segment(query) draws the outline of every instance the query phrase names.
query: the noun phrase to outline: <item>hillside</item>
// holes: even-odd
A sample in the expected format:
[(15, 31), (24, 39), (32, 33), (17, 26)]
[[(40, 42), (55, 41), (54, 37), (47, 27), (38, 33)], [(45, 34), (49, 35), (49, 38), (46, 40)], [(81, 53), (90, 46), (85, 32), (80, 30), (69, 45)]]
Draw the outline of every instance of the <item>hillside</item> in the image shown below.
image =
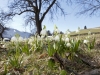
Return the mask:
[(98, 27), (94, 28), (84, 29), (80, 29), (79, 33), (76, 33), (76, 31), (71, 32), (71, 35), (76, 35), (80, 34), (81, 35), (88, 34), (89, 30), (92, 34), (100, 33), (100, 27)]
[(19, 34), (21, 37), (26, 38), (30, 37), (31, 33), (27, 32), (18, 31), (18, 30), (11, 28), (6, 29), (8, 30), (4, 30), (4, 32), (2, 34), (3, 38), (10, 38), (14, 36), (15, 34)]

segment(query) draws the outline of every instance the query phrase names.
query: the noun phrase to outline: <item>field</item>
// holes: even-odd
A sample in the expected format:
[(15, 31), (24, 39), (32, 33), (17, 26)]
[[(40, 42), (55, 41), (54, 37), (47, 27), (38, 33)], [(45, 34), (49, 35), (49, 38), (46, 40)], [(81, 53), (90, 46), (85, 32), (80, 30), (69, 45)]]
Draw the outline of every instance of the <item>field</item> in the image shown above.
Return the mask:
[(99, 34), (100, 32), (100, 28), (91, 28), (89, 29), (81, 29), (79, 33), (77, 34), (75, 31), (71, 32), (71, 35), (76, 35), (81, 34), (79, 35), (84, 35), (88, 34), (89, 30), (92, 34)]
[[(100, 29), (98, 28), (93, 28), (95, 29), (90, 29), (80, 30), (80, 32), (76, 34), (75, 32), (70, 33), (70, 37), (68, 33), (66, 38), (66, 34), (62, 34), (56, 33), (54, 36), (50, 37), (40, 37), (37, 35), (28, 39), (24, 39), (18, 35), (12, 38), (10, 42), (6, 42), (1, 40), (0, 47), (0, 75), (99, 75), (100, 73), (100, 35), (99, 33)], [(91, 34), (88, 34), (89, 31), (91, 31)]]

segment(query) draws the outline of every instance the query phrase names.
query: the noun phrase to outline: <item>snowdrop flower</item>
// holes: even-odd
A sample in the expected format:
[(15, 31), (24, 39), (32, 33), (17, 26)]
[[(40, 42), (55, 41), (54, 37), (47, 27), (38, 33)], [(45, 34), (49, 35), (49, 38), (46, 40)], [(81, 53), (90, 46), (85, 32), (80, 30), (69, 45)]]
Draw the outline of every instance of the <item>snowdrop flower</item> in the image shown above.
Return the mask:
[(46, 36), (47, 34), (46, 26), (44, 24), (44, 26), (41, 32), (39, 33), (43, 36)]
[(10, 61), (10, 59), (9, 59), (6, 61), (6, 65), (8, 65)]
[(71, 30), (70, 32), (69, 28), (65, 33), (65, 37), (70, 37)]
[(48, 40), (52, 40), (51, 41), (54, 39), (53, 36), (47, 36)]
[(66, 31), (67, 36), (70, 35), (70, 31)]
[(60, 33), (60, 30), (58, 28), (54, 30), (54, 32), (59, 33)]
[(60, 38), (57, 34), (55, 37), (55, 41), (59, 41), (60, 39)]
[(44, 36), (39, 37), (41, 36), (37, 35), (37, 40), (41, 40), (43, 37)]
[(44, 39), (45, 36), (44, 37), (42, 34), (41, 39)]
[(6, 45), (2, 45), (3, 48), (6, 48)]
[(71, 42), (74, 43), (74, 39), (72, 39)]
[(60, 31), (56, 25), (54, 27), (54, 33), (55, 33), (59, 34), (60, 32)]
[(67, 37), (65, 40), (65, 42), (69, 42), (69, 38)]
[(23, 42), (24, 38), (23, 40), (23, 37), (18, 37), (18, 38), (14, 36), (11, 38), (12, 43), (13, 42)]
[(80, 29), (80, 27), (78, 27), (78, 30), (77, 28), (76, 33), (79, 33)]
[(66, 32), (67, 34), (71, 34), (69, 33), (71, 32), (68, 28)]
[(68, 37), (69, 36), (71, 31), (68, 29), (65, 34), (67, 34), (64, 36)]
[(79, 30), (76, 30), (76, 33), (79, 33)]
[(19, 37), (18, 40), (19, 42), (23, 42), (24, 38), (23, 40), (23, 37)]
[(89, 34), (86, 38), (87, 39), (91, 38), (90, 37)]
[(28, 44), (32, 45), (32, 43), (34, 40), (34, 38), (30, 38), (28, 42)]
[(66, 44), (67, 47), (71, 47), (71, 44), (69, 43)]
[(33, 44), (34, 49), (37, 49), (36, 44)]
[(62, 36), (62, 41), (66, 41), (65, 40)]
[(84, 40), (83, 43), (87, 44), (89, 41), (88, 40)]
[(43, 36), (46, 36), (47, 34), (47, 33), (46, 29), (44, 29), (39, 33)]
[(89, 30), (88, 35), (91, 35), (91, 31), (90, 32)]
[(11, 73), (7, 73), (6, 75), (11, 75)]
[(23, 64), (23, 61), (21, 61), (21, 64)]
[(54, 30), (58, 29), (57, 28), (56, 24), (55, 26), (54, 24)]
[(16, 37), (14, 35), (11, 39), (12, 42), (17, 42), (18, 41)]
[(69, 37), (69, 35), (65, 34), (65, 37)]

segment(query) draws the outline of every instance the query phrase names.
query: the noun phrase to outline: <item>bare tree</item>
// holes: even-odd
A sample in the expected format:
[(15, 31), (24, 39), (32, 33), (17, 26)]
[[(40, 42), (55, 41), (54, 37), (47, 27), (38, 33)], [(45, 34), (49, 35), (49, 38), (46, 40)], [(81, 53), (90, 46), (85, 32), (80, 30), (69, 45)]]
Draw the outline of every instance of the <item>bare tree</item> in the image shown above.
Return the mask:
[(13, 0), (10, 2), (9, 0), (9, 7), (8, 5), (9, 11), (7, 12), (1, 11), (0, 15), (0, 19), (3, 21), (7, 21), (11, 19), (15, 16), (17, 15), (21, 15), (24, 14), (25, 18), (25, 22), (27, 25), (31, 24), (29, 25), (34, 25), (32, 24), (36, 25), (37, 29), (37, 33), (40, 34), (40, 32), (42, 29), (42, 23), (45, 17), (48, 13), (50, 14), (52, 19), (53, 19), (56, 14), (57, 16), (57, 13), (60, 13), (65, 16), (66, 14), (63, 8), (62, 8), (60, 3), (66, 0)]
[(100, 0), (76, 0), (76, 1), (79, 5), (79, 7), (81, 10), (80, 9), (78, 14), (86, 14), (92, 16), (92, 15), (96, 15), (100, 16), (100, 12), (99, 14), (100, 8)]

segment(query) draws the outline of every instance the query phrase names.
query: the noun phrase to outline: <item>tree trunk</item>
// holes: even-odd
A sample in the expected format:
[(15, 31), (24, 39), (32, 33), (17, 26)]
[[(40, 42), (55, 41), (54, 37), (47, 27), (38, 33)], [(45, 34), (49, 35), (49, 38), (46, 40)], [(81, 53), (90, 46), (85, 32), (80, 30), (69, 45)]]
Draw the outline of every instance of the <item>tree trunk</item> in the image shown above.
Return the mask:
[(2, 34), (1, 32), (0, 34), (0, 38), (3, 39)]
[(37, 24), (36, 22), (37, 30), (37, 34), (38, 32), (39, 36), (42, 29), (42, 26), (40, 21), (39, 20)]
[(39, 19), (39, 13), (38, 15), (37, 13), (35, 17), (36, 21), (37, 32), (40, 36), (40, 33), (42, 29), (42, 23)]

